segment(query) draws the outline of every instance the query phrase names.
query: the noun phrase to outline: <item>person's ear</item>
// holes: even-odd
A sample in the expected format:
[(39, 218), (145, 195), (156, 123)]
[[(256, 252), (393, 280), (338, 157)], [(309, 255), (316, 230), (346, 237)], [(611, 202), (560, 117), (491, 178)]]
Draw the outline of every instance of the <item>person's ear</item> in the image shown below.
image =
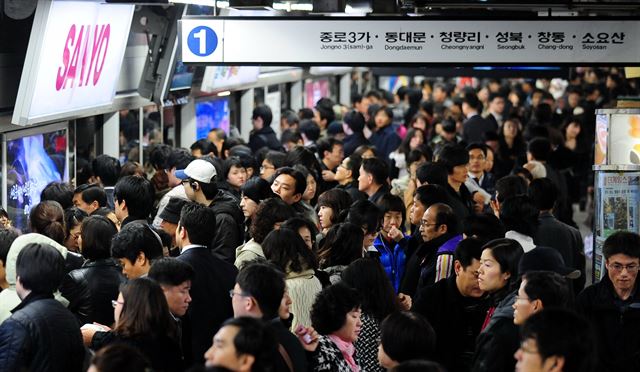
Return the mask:
[(253, 355), (249, 354), (243, 354), (239, 356), (238, 361), (239, 367), (238, 371), (245, 372), (250, 372), (255, 361), (255, 357)]
[(544, 360), (543, 365), (544, 370), (551, 372), (562, 372), (564, 367), (565, 362), (565, 358), (562, 356), (558, 355), (554, 355), (549, 357)]
[(454, 271), (457, 277), (458, 276), (459, 276), (462, 271), (464, 271), (464, 267), (462, 265), (459, 260), (455, 260), (454, 265)]
[(539, 299), (537, 299), (532, 301), (533, 307), (536, 312), (543, 310), (544, 307), (542, 301)]
[(302, 194), (300, 193), (296, 194), (293, 197), (294, 202), (297, 202), (301, 200)]
[(198, 191), (200, 187), (198, 182), (192, 181), (190, 183), (191, 188), (195, 191)]
[(245, 297), (247, 300), (245, 308), (248, 312), (250, 312), (254, 309), (259, 309), (259, 306), (257, 302), (254, 297)]
[(148, 261), (144, 252), (140, 251), (138, 254), (137, 258), (136, 256), (136, 261), (134, 264), (134, 265), (143, 266), (147, 263), (148, 263)]
[(443, 234), (447, 233), (448, 229), (448, 226), (446, 224), (442, 224), (437, 227), (439, 233)]
[(511, 277), (511, 273), (507, 272), (503, 273), (502, 272), (503, 280), (506, 281)]
[(90, 205), (90, 206), (94, 211), (100, 208), (100, 206), (97, 200), (94, 200)]

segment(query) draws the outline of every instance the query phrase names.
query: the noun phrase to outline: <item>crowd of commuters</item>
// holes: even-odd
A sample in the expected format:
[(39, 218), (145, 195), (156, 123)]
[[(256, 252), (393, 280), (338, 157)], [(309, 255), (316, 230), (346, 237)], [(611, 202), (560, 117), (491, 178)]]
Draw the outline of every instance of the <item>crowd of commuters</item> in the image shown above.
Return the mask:
[(605, 272), (602, 281), (586, 286), (584, 242), (573, 220), (573, 207), (586, 202), (589, 191), (588, 155), (594, 139), (594, 109), (610, 103), (617, 95), (635, 88), (622, 80), (617, 70), (577, 69), (563, 91), (545, 81), (490, 81), (475, 88), (424, 81), (420, 86), (402, 87), (394, 94), (378, 90), (353, 95), (353, 108), (341, 107), (326, 97), (300, 112), (284, 111), (280, 119), (281, 139), (272, 128), (278, 121), (264, 104), (253, 109), (253, 130), (247, 144), (216, 129), (188, 149), (158, 146), (150, 153), (154, 171), (150, 176), (103, 154), (76, 178), (76, 185), (53, 183), (44, 188), (41, 202), (29, 211), (29, 227), (19, 232), (4, 215), (0, 232), (0, 371), (290, 371), (603, 371), (640, 370), (640, 297), (637, 278), (640, 265), (640, 236), (632, 232), (615, 232), (604, 241)]

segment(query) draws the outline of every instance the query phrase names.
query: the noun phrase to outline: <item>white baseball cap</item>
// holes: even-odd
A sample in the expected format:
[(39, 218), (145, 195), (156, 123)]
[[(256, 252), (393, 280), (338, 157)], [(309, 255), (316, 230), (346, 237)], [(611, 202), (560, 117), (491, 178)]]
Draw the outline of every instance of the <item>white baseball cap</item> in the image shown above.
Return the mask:
[(213, 164), (208, 161), (201, 159), (196, 159), (189, 163), (186, 169), (176, 170), (175, 175), (178, 178), (183, 180), (186, 179), (192, 179), (204, 183), (212, 183), (217, 174), (216, 170)]

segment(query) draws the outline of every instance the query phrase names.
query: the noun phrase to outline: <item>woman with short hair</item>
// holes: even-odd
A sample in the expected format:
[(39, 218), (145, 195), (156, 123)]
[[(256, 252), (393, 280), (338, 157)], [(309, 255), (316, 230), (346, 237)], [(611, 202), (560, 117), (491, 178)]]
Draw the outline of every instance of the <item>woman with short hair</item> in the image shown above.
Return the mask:
[(81, 252), (87, 260), (81, 268), (69, 272), (65, 277), (60, 288), (61, 293), (70, 302), (68, 308), (79, 320), (81, 324), (96, 322), (101, 324), (110, 325), (115, 321), (111, 301), (118, 296), (119, 286), (126, 280), (122, 274), (122, 269), (111, 257), (110, 252), (111, 240), (117, 233), (117, 228), (108, 218), (101, 216), (92, 216), (85, 219), (82, 224), (78, 241)]
[(361, 320), (360, 297), (358, 292), (343, 283), (337, 283), (326, 288), (318, 294), (311, 310), (312, 325), (320, 335), (317, 347), (313, 353), (312, 368), (314, 372), (328, 371), (335, 372), (359, 372), (361, 368), (354, 344), (360, 333), (362, 325)]

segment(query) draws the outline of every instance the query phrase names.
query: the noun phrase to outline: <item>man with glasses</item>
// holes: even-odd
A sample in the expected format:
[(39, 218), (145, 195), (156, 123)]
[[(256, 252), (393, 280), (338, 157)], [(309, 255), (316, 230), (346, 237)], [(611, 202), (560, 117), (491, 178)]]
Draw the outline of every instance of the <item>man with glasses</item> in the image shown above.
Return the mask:
[(284, 153), (277, 151), (271, 150), (266, 153), (265, 157), (262, 162), (260, 168), (260, 177), (266, 181), (271, 182), (272, 178), (275, 173), (277, 169), (284, 166), (285, 162), (286, 155)]
[[(522, 325), (532, 315), (550, 307), (559, 308), (568, 308), (572, 297), (570, 292), (569, 285), (566, 278), (555, 272), (549, 271), (532, 271), (524, 274), (513, 305), (514, 313), (513, 322), (517, 325)], [(543, 247), (537, 247), (536, 249), (545, 248)]]
[(419, 229), (423, 242), (410, 257), (408, 261), (401, 289), (402, 293), (412, 296), (419, 290), (436, 282), (436, 272), (447, 273), (442, 278), (449, 277), (453, 270), (454, 262), (453, 253), (457, 245), (462, 239), (462, 235), (457, 233), (458, 220), (451, 207), (442, 203), (436, 203), (428, 207), (422, 217)]
[(488, 301), (483, 297), (484, 293), (479, 287), (477, 278), (482, 250), (482, 242), (475, 238), (469, 238), (459, 242), (454, 255), (454, 267), (455, 275), (420, 290), (417, 294), (411, 310), (423, 314), (433, 326), (438, 340), (436, 347), (437, 360), (450, 372), (468, 371), (475, 348), (476, 337), (479, 333), (488, 308)]
[(482, 143), (473, 143), (465, 147), (469, 154), (468, 175), (465, 185), (471, 193), (475, 203), (476, 211), (479, 212), (489, 208), (489, 204), (491, 197), (495, 191), (495, 179), (493, 174), (485, 171), (488, 151), (486, 145)]
[(601, 281), (588, 287), (578, 296), (576, 301), (579, 312), (586, 316), (590, 323), (594, 325), (598, 341), (598, 371), (640, 370), (640, 294), (638, 290), (638, 270), (640, 266), (640, 236), (635, 233), (624, 231), (619, 231), (608, 237), (605, 241), (603, 249), (607, 271)]

